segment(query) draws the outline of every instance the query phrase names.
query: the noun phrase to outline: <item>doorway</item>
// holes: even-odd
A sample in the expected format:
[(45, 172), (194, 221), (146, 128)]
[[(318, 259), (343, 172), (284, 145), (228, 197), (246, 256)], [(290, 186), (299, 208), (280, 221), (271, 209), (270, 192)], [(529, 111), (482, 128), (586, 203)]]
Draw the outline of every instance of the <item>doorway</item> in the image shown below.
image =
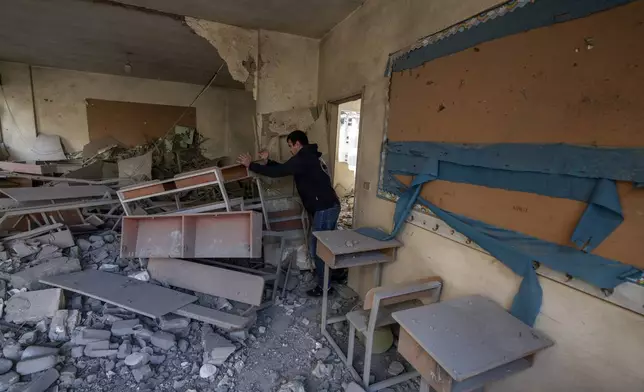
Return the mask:
[(360, 129), (361, 98), (338, 104), (336, 150), (333, 175), (333, 185), (341, 201), (341, 212), (338, 227), (342, 229), (349, 229), (353, 227), (353, 213), (355, 206), (355, 194), (356, 174), (358, 154), (358, 145)]

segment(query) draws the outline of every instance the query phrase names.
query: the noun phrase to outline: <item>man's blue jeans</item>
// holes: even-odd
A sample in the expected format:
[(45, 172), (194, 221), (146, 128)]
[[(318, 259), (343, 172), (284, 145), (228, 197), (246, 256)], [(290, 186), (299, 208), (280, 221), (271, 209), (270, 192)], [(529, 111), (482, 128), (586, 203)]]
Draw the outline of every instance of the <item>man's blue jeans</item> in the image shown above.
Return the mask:
[[(319, 231), (335, 230), (337, 226), (337, 223), (341, 209), (339, 205), (325, 210), (316, 211), (311, 220), (311, 232)], [(309, 252), (311, 259), (315, 261), (317, 280), (319, 287), (323, 287), (324, 281), (324, 263), (316, 254), (317, 240), (314, 235), (310, 235)]]

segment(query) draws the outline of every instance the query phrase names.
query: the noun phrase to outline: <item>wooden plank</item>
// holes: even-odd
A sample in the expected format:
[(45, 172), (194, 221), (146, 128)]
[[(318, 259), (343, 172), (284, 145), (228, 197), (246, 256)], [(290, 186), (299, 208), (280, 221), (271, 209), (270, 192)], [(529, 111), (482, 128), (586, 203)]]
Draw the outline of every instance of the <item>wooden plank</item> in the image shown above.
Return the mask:
[[(437, 276), (431, 276), (408, 282), (372, 288), (365, 294), (363, 309), (368, 310), (372, 309), (374, 296), (377, 292), (388, 291), (394, 289), (402, 289), (411, 285), (433, 282), (442, 282), (441, 278)], [(440, 286), (437, 288), (431, 288), (424, 291), (420, 291), (405, 295), (393, 297), (387, 300), (381, 301), (381, 306), (417, 299), (425, 298), (429, 296), (433, 296), (436, 289), (440, 290)]]
[(223, 312), (216, 310), (193, 304), (189, 304), (174, 311), (173, 313), (181, 316), (186, 317), (213, 325), (217, 327), (228, 331), (242, 329), (246, 327), (254, 319), (250, 317), (245, 317)]
[(196, 129), (196, 109), (187, 107), (140, 103), (112, 101), (95, 99), (87, 99), (87, 122), (90, 141), (98, 140), (111, 137), (127, 147), (132, 147), (147, 143), (156, 138), (165, 136), (168, 131), (173, 130), (176, 120), (178, 125)]
[(253, 258), (261, 256), (261, 240), (262, 236), (261, 219), (261, 214), (253, 211), (236, 211), (230, 212), (195, 214), (141, 216), (132, 216), (124, 217), (122, 228), (121, 256), (125, 258), (138, 257), (185, 258)]
[(380, 241), (363, 235), (353, 230), (332, 230), (330, 231), (319, 231), (313, 232), (313, 235), (321, 242), (335, 255), (345, 254), (399, 247), (403, 245), (400, 241), (394, 239), (386, 241)]
[(64, 226), (62, 223), (55, 223), (55, 224), (39, 227), (29, 231), (23, 232), (10, 236), (3, 238), (1, 242), (6, 242), (19, 239), (25, 239), (44, 234), (50, 231), (58, 229)]
[(148, 269), (153, 279), (173, 286), (195, 291), (257, 306), (262, 303), (265, 280), (260, 276), (250, 274), (179, 259), (150, 259), (148, 263)]
[(421, 375), (437, 392), (449, 392), (472, 391), (477, 390), (487, 384), (504, 378), (531, 367), (531, 359), (520, 359), (460, 382), (454, 381), (449, 374), (436, 363), (409, 334), (407, 331), (401, 328), (398, 344), (398, 351)]
[(44, 278), (39, 282), (92, 297), (100, 300), (149, 317), (155, 318), (172, 312), (188, 304), (196, 301), (197, 297), (172, 290), (163, 287), (115, 274), (93, 270), (87, 270), (81, 272)]
[(16, 162), (0, 161), (0, 170), (11, 172), (32, 174), (39, 175), (47, 174), (51, 174), (56, 172), (55, 165), (46, 165), (32, 164)]
[(43, 188), (44, 187), (18, 188), (1, 188), (0, 192), (19, 202), (39, 201), (69, 199), (76, 199), (102, 197), (113, 193), (112, 189), (106, 186), (100, 185), (86, 185), (82, 186), (58, 186)]
[(394, 313), (393, 317), (411, 336), (454, 380), (462, 381), (522, 358), (526, 357), (553, 344), (550, 339), (540, 334), (511, 315), (495, 302), (481, 296), (469, 296)]

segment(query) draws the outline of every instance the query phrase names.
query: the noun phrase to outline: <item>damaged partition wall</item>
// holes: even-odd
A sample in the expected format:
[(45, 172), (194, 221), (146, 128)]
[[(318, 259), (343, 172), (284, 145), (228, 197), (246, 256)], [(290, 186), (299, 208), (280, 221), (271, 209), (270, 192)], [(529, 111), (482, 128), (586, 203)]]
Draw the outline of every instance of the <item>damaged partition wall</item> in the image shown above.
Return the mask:
[[(612, 1), (597, 2), (551, 1), (515, 1), (424, 41), (426, 45), (392, 57), (390, 102), (385, 159), (381, 181), (381, 197), (407, 204), (419, 195), (420, 209), (434, 214), (524, 277), (512, 307), (512, 313), (530, 325), (535, 322), (543, 296), (532, 265), (533, 260), (605, 290), (641, 276), (643, 245), (639, 234), (643, 229), (644, 192), (639, 186), (644, 180), (644, 135), (641, 131), (643, 98), (634, 86), (644, 84), (642, 33), (644, 2)], [(565, 13), (571, 21), (551, 26), (552, 16)], [(396, 232), (406, 217), (397, 214)], [(534, 27), (541, 27), (522, 34), (510, 35)], [(481, 43), (482, 38), (497, 40)]]

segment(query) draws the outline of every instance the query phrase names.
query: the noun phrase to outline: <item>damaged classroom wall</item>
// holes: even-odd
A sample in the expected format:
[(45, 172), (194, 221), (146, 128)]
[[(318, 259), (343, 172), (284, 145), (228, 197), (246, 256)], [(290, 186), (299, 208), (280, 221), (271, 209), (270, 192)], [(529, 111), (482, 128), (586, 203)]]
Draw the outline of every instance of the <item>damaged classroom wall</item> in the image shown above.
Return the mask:
[[(182, 106), (188, 106), (203, 86), (181, 83), (48, 68), (32, 67), (34, 104), (32, 96), (29, 65), (0, 62), (0, 72), (4, 89), (12, 112), (18, 122), (16, 127), (3, 99), (1, 115), (3, 139), (13, 159), (22, 160), (44, 159), (34, 155), (31, 140), (38, 134), (59, 135), (66, 152), (80, 151), (89, 140), (86, 110), (86, 99), (91, 98), (117, 101)], [(208, 157), (235, 156), (251, 147), (254, 141), (253, 122), (255, 103), (251, 93), (240, 90), (210, 87), (195, 104), (197, 115), (197, 129), (207, 140), (203, 145), (204, 155)]]
[[(389, 79), (384, 76), (388, 55), (408, 46), (425, 37), (501, 3), (497, 0), (467, 0), (456, 5), (445, 2), (409, 2), (402, 6), (396, 2), (370, 1), (338, 25), (322, 40), (320, 58), (319, 102), (330, 101), (359, 94), (364, 87), (359, 165), (356, 183), (356, 196), (360, 201), (356, 216), (356, 226), (379, 226), (391, 230), (395, 204), (378, 198), (379, 159), (372, 158), (380, 155), (385, 130), (388, 101)], [(644, 359), (642, 351), (637, 348), (644, 340), (642, 329), (642, 316), (556, 282), (540, 278), (544, 294), (543, 305), (536, 326), (556, 342), (554, 346), (537, 357), (534, 368), (490, 386), (489, 391), (594, 390), (616, 389), (625, 391), (641, 389), (644, 379), (638, 368)], [(399, 237), (405, 245), (399, 252), (395, 263), (385, 268), (384, 283), (409, 281), (419, 276), (440, 275), (446, 283), (443, 296), (447, 299), (472, 294), (483, 294), (509, 308), (521, 279), (493, 257), (409, 224), (403, 228)], [(363, 294), (369, 289), (372, 278), (371, 268), (365, 268), (350, 274), (350, 285)]]

